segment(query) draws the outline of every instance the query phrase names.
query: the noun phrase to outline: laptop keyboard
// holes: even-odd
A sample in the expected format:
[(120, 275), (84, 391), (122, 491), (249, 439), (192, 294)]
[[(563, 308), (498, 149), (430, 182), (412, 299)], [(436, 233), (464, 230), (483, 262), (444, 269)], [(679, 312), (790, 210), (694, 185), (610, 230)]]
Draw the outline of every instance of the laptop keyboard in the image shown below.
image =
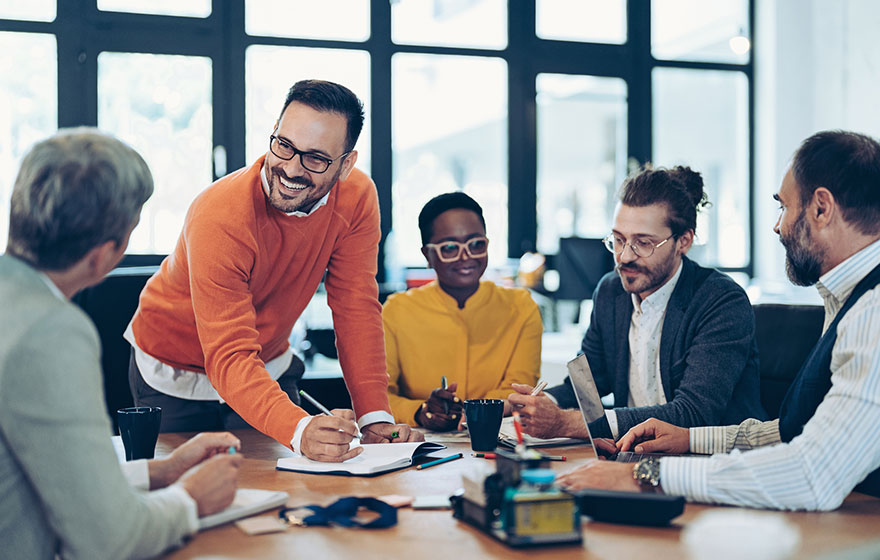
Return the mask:
[(613, 456), (612, 456), (611, 460), (618, 462), (624, 462), (628, 463), (633, 462), (637, 462), (642, 459), (654, 457), (657, 458), (670, 456), (670, 454), (658, 453), (640, 453), (630, 452), (620, 452)]

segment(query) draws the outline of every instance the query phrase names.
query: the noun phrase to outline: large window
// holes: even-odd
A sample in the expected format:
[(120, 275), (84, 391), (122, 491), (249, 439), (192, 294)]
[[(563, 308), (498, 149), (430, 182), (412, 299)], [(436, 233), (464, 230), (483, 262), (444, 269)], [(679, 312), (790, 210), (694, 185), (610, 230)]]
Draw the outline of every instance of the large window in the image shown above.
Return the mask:
[(694, 249), (688, 255), (702, 263), (720, 267), (730, 271), (751, 272), (753, 254), (750, 231), (751, 207), (750, 101), (751, 51), (749, 37), (750, 24), (748, 0), (721, 0), (710, 3), (693, 0), (653, 0), (651, 11), (651, 51), (656, 63), (652, 71), (652, 158), (655, 164), (664, 166), (687, 165), (701, 173), (711, 206), (699, 214)]
[[(355, 93), (367, 108), (371, 107), (370, 74), (370, 58), (368, 52), (361, 50), (309, 48), (280, 46), (252, 45), (246, 50), (246, 118), (247, 128), (246, 143), (247, 165), (266, 152), (274, 124), (278, 119), (288, 90), (295, 81), (306, 77), (334, 81), (345, 85)], [(357, 167), (369, 174), (371, 167), (371, 116), (367, 111), (363, 130), (357, 144), (358, 157)], [(296, 72), (278, 71), (281, 69), (296, 69)], [(287, 76), (286, 80), (278, 77)]]
[(626, 0), (536, 0), (536, 35), (543, 39), (621, 44), (626, 42)]
[(25, 149), (60, 126), (96, 125), (123, 138), (142, 152), (156, 177), (156, 190), (131, 241), (130, 252), (161, 255), (171, 251), (192, 198), (217, 178), (261, 157), (289, 86), (303, 78), (339, 80), (365, 102), (366, 124), (358, 144), (358, 167), (370, 174), (377, 186), (381, 212), (380, 280), (399, 276), (404, 267), (422, 266), (416, 220), (423, 203), (440, 192), (461, 190), (475, 197), (485, 210), (491, 245), (490, 268), (507, 268), (527, 250), (555, 254), (561, 237), (602, 237), (609, 228), (615, 193), (628, 171), (649, 160), (661, 165), (689, 164), (703, 173), (713, 206), (699, 221), (697, 254), (702, 263), (748, 274), (752, 273), (752, 55), (749, 41), (755, 12), (750, 0), (537, 0), (528, 3), (509, 0), (332, 0), (305, 3), (280, 0), (155, 0), (78, 0), (74, 3), (34, 0), (0, 5), (0, 45), (5, 79), (0, 87), (0, 158), (6, 171), (0, 179), (0, 239), (5, 239), (11, 181)]
[[(393, 244), (386, 246), (386, 254), (394, 257), (399, 265), (424, 266), (417, 220), (420, 209), (432, 197), (445, 192), (464, 191), (480, 203), (484, 210), (490, 244), (490, 258), (496, 262), (507, 257), (507, 141), (506, 64), (501, 59), (413, 54), (397, 54), (392, 63), (393, 89), (392, 141), (393, 163)], [(462, 82), (469, 83), (469, 88), (460, 88)]]
[(748, 151), (748, 83), (744, 74), (736, 72), (666, 68), (656, 68), (653, 75), (654, 108), (654, 164), (666, 166), (687, 165), (701, 173), (711, 206), (699, 214), (694, 249), (690, 256), (701, 262), (708, 262), (731, 268), (745, 267), (749, 259), (748, 219), (749, 214), (748, 185), (749, 156)]
[(627, 105), (626, 84), (623, 79), (552, 74), (540, 74), (537, 79), (538, 171), (537, 196), (538, 250), (543, 253), (557, 253), (561, 237), (603, 237), (609, 233), (615, 201), (614, 195), (626, 173), (626, 109)]
[(211, 60), (203, 57), (105, 52), (98, 56), (98, 127), (124, 140), (138, 150), (152, 170), (155, 185), (154, 193), (144, 206), (139, 224), (132, 233), (128, 252), (166, 254), (172, 252), (180, 232), (189, 204), (212, 180)]
[[(0, 170), (4, 170), (0, 176), (0, 246), (5, 247), (8, 233), (9, 203), (16, 171), (22, 158), (34, 143), (44, 138), (57, 128), (57, 76), (56, 43), (54, 35), (37, 33), (16, 33), (0, 32), (0, 52), (6, 53), (0, 59), (0, 75), (4, 76), (0, 84)], [(31, 11), (29, 15), (40, 16), (40, 11)]]

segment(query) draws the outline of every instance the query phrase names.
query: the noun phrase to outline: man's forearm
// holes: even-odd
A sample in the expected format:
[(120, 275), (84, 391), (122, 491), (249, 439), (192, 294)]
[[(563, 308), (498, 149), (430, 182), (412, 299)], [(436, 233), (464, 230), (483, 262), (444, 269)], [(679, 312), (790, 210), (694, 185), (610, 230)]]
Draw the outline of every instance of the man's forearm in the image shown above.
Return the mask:
[(561, 409), (560, 414), (561, 428), (560, 433), (561, 437), (578, 438), (584, 439), (589, 437), (583, 418), (579, 409)]

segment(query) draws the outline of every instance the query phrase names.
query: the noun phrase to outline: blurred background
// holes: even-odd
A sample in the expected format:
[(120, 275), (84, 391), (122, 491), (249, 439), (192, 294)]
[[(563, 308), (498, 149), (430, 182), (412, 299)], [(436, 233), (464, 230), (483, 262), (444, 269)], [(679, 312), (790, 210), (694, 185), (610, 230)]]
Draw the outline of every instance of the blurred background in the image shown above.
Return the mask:
[[(289, 0), (0, 0), (0, 247), (5, 245), (9, 198), (17, 164), (30, 145), (62, 126), (95, 125), (126, 140), (142, 153), (154, 172), (157, 187), (131, 240), (126, 265), (155, 265), (174, 247), (189, 201), (215, 179), (263, 155), (287, 88), (301, 78), (331, 79), (349, 86), (366, 104), (366, 125), (358, 144), (358, 166), (374, 178), (380, 196), (383, 238), (378, 261), (383, 294), (431, 280), (420, 252), (416, 216), (425, 201), (442, 192), (464, 190), (485, 208), (490, 243), (490, 277), (500, 282), (530, 286), (542, 307), (547, 331), (581, 331), (594, 282), (611, 266), (610, 256), (596, 241), (609, 233), (615, 192), (628, 172), (647, 161), (664, 166), (688, 164), (703, 174), (712, 206), (700, 216), (694, 259), (732, 274), (756, 300), (819, 301), (813, 290), (793, 288), (785, 279), (782, 248), (772, 232), (777, 210), (772, 197), (799, 142), (821, 128), (846, 128), (880, 137), (876, 84), (880, 82), (880, 48), (873, 35), (880, 26), (880, 3), (868, 0)], [(331, 328), (320, 291), (300, 333)]]

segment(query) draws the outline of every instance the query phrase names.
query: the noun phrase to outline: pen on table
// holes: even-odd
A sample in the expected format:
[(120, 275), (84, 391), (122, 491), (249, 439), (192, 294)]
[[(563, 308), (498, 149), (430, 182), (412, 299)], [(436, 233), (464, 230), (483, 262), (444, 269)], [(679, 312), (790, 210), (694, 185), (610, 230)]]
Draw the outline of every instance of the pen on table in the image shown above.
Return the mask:
[[(321, 412), (329, 416), (336, 416), (332, 412), (319, 402), (306, 392), (300, 388), (299, 394), (307, 400), (313, 405)], [(359, 429), (357, 436), (358, 440), (363, 437)]]
[(533, 389), (531, 393), (530, 392), (530, 396), (536, 396), (542, 392), (543, 390), (547, 385), (548, 384), (546, 380), (541, 380)]
[(453, 455), (452, 455), (416, 466), (416, 470), (420, 470), (451, 461), (462, 458), (462, 453), (458, 453)]
[[(447, 390), (448, 386), (448, 381), (446, 376), (445, 375), (441, 377), (441, 389), (445, 391)], [(448, 404), (444, 399), (444, 414), (448, 414), (449, 410), (448, 408)]]
[(565, 456), (559, 456), (543, 455), (542, 454), (541, 459), (545, 460), (554, 461), (567, 461), (567, 457)]
[(472, 453), (472, 456), (480, 458), (491, 459), (496, 459), (498, 454), (490, 452), (486, 453), (480, 452), (476, 452), (478, 453)]

